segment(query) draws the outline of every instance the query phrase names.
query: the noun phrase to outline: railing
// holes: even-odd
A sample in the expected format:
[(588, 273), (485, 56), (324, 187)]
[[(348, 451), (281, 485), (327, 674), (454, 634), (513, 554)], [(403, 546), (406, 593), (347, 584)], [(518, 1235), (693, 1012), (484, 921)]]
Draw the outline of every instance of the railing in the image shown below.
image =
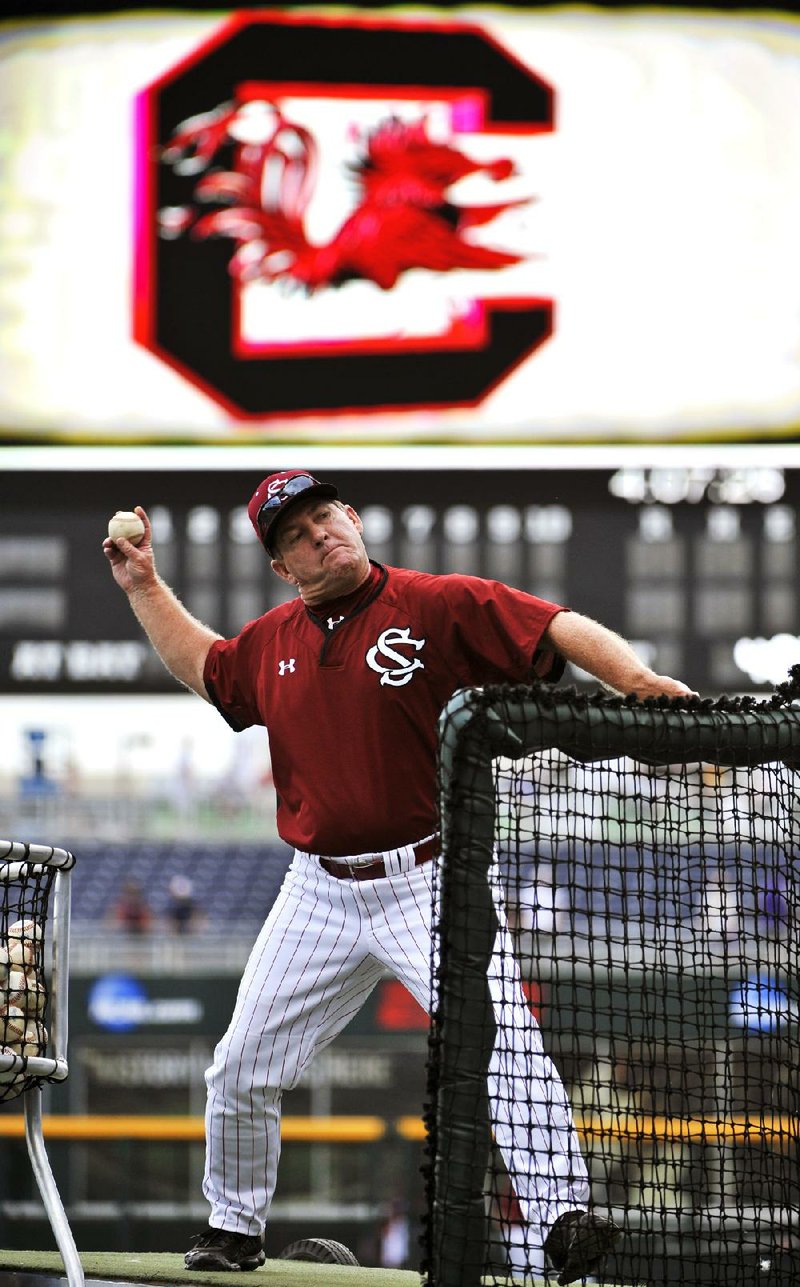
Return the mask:
[[(207, 1221), (208, 1207), (201, 1197), (200, 1180), (205, 1125), (201, 1115), (108, 1115), (50, 1114), (43, 1117), (44, 1133), (63, 1176), (75, 1173), (75, 1184), (65, 1183), (66, 1205), (70, 1220), (86, 1237), (103, 1239), (103, 1246), (122, 1251), (162, 1250), (166, 1227), (186, 1226), (177, 1236), (187, 1236)], [(272, 1204), (270, 1218), (273, 1239), (287, 1242), (310, 1234), (365, 1242), (371, 1256), (378, 1255), (379, 1233), (390, 1203), (400, 1199), (412, 1213), (419, 1199), (419, 1153), (425, 1132), (421, 1118), (411, 1117), (285, 1115), (282, 1121), (282, 1141), (311, 1153), (308, 1187), (293, 1192), (291, 1184)], [(0, 1231), (7, 1246), (33, 1246), (43, 1236), (41, 1203), (10, 1180), (0, 1198)], [(165, 1184), (157, 1184), (146, 1197), (134, 1179), (143, 1166), (149, 1175), (155, 1156), (146, 1159), (143, 1150), (160, 1150), (183, 1158)], [(324, 1183), (331, 1154), (344, 1152), (357, 1160), (364, 1177), (343, 1186)], [(95, 1155), (105, 1167), (113, 1150), (114, 1176), (102, 1191), (85, 1192), (79, 1178)], [(24, 1126), (21, 1115), (0, 1115), (0, 1151), (21, 1142)]]
[[(202, 1116), (174, 1115), (53, 1115), (43, 1117), (44, 1133), (51, 1138), (72, 1140), (127, 1139), (204, 1141), (204, 1120)], [(392, 1136), (409, 1141), (424, 1140), (424, 1128), (421, 1119), (406, 1117), (391, 1121), (375, 1116), (286, 1116), (282, 1118), (281, 1133), (283, 1141), (318, 1143), (361, 1143), (378, 1141)], [(0, 1116), (0, 1137), (14, 1138), (24, 1135), (23, 1115)]]
[[(575, 1125), (584, 1142), (604, 1138), (626, 1141), (716, 1145), (736, 1143), (775, 1148), (795, 1147), (800, 1136), (800, 1118), (786, 1114), (707, 1116), (697, 1118), (629, 1113), (575, 1114)], [(126, 1139), (204, 1141), (204, 1117), (197, 1115), (52, 1115), (42, 1117), (44, 1133), (53, 1139), (81, 1140)], [(395, 1138), (419, 1143), (426, 1137), (422, 1118), (406, 1116), (391, 1120), (376, 1116), (283, 1116), (280, 1132), (284, 1141), (315, 1143), (363, 1143)], [(0, 1137), (12, 1138), (24, 1136), (23, 1115), (0, 1116)]]
[[(732, 1145), (776, 1149), (794, 1147), (800, 1135), (800, 1119), (788, 1114), (737, 1114), (721, 1116), (686, 1117), (639, 1113), (575, 1113), (576, 1126), (586, 1148), (613, 1140), (622, 1145), (669, 1145), (668, 1164), (674, 1165), (679, 1155), (672, 1147), (699, 1146), (713, 1151)], [(708, 1190), (703, 1200), (693, 1202), (691, 1209), (679, 1204), (668, 1209), (630, 1203), (623, 1208), (610, 1207), (612, 1216), (631, 1231), (657, 1242), (668, 1255), (679, 1256), (688, 1229), (719, 1237), (722, 1250), (731, 1221), (754, 1236), (772, 1232), (777, 1239), (794, 1226), (796, 1212), (744, 1203), (733, 1194)], [(422, 1118), (410, 1115), (391, 1119), (375, 1115), (286, 1115), (281, 1123), (284, 1142), (325, 1148), (354, 1145), (401, 1150), (403, 1177), (396, 1176), (412, 1210), (417, 1193), (419, 1148), (426, 1136)], [(57, 1149), (117, 1140), (131, 1149), (167, 1142), (199, 1147), (204, 1141), (204, 1121), (201, 1115), (108, 1115), (52, 1114), (42, 1116), (43, 1133)], [(185, 1194), (141, 1201), (125, 1191), (101, 1201), (77, 1197), (67, 1203), (71, 1220), (97, 1221), (119, 1229), (139, 1221), (142, 1229), (151, 1223), (202, 1221), (208, 1213), (204, 1203)], [(275, 1201), (273, 1219), (303, 1228), (328, 1224), (377, 1229), (385, 1213), (379, 1192), (332, 1200), (330, 1195), (309, 1193)], [(0, 1213), (15, 1224), (42, 1219), (41, 1205), (22, 1196), (0, 1202)], [(0, 1141), (20, 1139), (25, 1135), (22, 1114), (0, 1114)], [(126, 1148), (120, 1169), (125, 1175), (133, 1160)]]
[(118, 842), (132, 840), (224, 841), (277, 840), (274, 800), (270, 791), (256, 792), (245, 800), (200, 794), (179, 804), (159, 792), (130, 790), (80, 793), (65, 790), (28, 794), (0, 792), (0, 831), (10, 834), (42, 835), (47, 834), (68, 835), (72, 844), (86, 839)]

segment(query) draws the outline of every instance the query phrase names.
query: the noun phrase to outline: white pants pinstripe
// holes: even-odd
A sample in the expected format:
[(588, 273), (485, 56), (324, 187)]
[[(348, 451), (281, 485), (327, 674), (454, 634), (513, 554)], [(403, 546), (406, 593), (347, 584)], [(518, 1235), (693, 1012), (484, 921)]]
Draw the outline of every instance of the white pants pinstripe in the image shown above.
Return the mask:
[[(401, 874), (372, 881), (341, 880), (328, 875), (310, 855), (296, 852), (281, 890), (254, 945), (241, 982), (231, 1024), (215, 1050), (213, 1065), (207, 1070), (206, 1167), (203, 1190), (211, 1205), (211, 1226), (262, 1235), (275, 1188), (280, 1147), (280, 1109), (282, 1092), (293, 1087), (313, 1056), (328, 1045), (359, 1010), (387, 968), (429, 1010), (433, 861)], [(542, 1272), (540, 1245), (551, 1223), (564, 1211), (587, 1205), (588, 1179), (563, 1086), (542, 1045), (539, 1029), (509, 968), (513, 956), (503, 923), (495, 948), (498, 969), (489, 978), (505, 1049), (494, 1053), (489, 1078), (496, 1140), (511, 1175), (529, 1231), (528, 1245), (534, 1253), (528, 1272)]]

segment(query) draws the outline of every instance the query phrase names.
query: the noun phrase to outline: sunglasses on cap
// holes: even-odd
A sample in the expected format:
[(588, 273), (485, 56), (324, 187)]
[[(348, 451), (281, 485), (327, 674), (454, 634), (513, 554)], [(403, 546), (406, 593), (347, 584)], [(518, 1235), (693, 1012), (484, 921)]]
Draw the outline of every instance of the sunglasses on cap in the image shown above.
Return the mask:
[(290, 501), (294, 501), (308, 491), (336, 496), (336, 490), (332, 485), (319, 483), (321, 482), (308, 474), (298, 474), (279, 484), (271, 495), (261, 504), (257, 514), (257, 525), (263, 543), (268, 550), (272, 549), (271, 535), (277, 518)]

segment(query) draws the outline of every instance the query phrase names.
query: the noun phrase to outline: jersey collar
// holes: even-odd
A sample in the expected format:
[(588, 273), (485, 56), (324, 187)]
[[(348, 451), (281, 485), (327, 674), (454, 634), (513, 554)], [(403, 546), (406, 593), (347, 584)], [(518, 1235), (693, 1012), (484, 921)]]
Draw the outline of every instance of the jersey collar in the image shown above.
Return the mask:
[(370, 559), (370, 571), (367, 578), (355, 591), (317, 606), (314, 610), (306, 606), (305, 611), (310, 619), (327, 634), (333, 631), (368, 607), (381, 592), (388, 578), (388, 570), (380, 564)]

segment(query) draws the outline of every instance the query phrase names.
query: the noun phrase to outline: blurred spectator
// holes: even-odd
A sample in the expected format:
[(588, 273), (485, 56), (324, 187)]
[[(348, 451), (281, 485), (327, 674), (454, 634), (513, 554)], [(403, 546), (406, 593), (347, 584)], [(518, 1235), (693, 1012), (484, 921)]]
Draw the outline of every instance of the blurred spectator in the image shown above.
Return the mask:
[(166, 911), (166, 918), (169, 926), (176, 934), (188, 934), (200, 928), (203, 918), (195, 900), (193, 885), (190, 879), (183, 875), (174, 875), (169, 882), (169, 901)]
[(153, 913), (141, 887), (136, 881), (130, 880), (123, 884), (120, 894), (116, 902), (111, 908), (109, 918), (112, 923), (127, 934), (140, 935), (148, 933), (153, 925)]
[(780, 939), (786, 935), (790, 926), (790, 906), (786, 879), (781, 873), (771, 870), (765, 873), (763, 888), (759, 892), (759, 910), (758, 927), (760, 936), (767, 936)]
[(536, 870), (534, 882), (510, 886), (507, 892), (509, 926), (514, 930), (548, 936), (569, 931), (571, 922), (570, 905), (570, 891), (565, 888), (556, 888), (553, 866), (548, 863), (540, 863)]
[(21, 776), (19, 783), (20, 794), (24, 797), (49, 795), (57, 791), (57, 784), (49, 773), (44, 751), (48, 740), (47, 730), (29, 729), (25, 732), (30, 760), (29, 771)]
[[(675, 1041), (645, 1040), (631, 1045), (628, 1061), (628, 1085), (642, 1128), (640, 1140), (641, 1158), (641, 1181), (638, 1196), (639, 1205), (658, 1211), (691, 1209), (696, 1203), (702, 1173), (696, 1148), (682, 1131), (688, 1122), (720, 1112), (715, 1076), (715, 1059), (704, 1047), (687, 1040)], [(705, 1161), (709, 1162), (710, 1148), (701, 1146)]]
[(707, 875), (701, 893), (701, 902), (698, 913), (699, 928), (709, 937), (730, 940), (737, 938), (740, 932), (740, 901), (735, 876), (720, 864), (712, 868)]
[(580, 1063), (571, 1092), (572, 1106), (578, 1120), (586, 1124), (588, 1131), (587, 1150), (594, 1202), (600, 1205), (627, 1205), (632, 1189), (640, 1179), (641, 1148), (635, 1130), (631, 1135), (631, 1116), (637, 1108), (631, 1091), (630, 1068), (624, 1051), (608, 1040), (598, 1037), (595, 1049)]
[(193, 759), (193, 743), (191, 738), (184, 738), (181, 744), (175, 773), (169, 784), (170, 792), (174, 806), (179, 817), (186, 819), (190, 817), (195, 804), (196, 794), (196, 786)]
[(264, 759), (264, 745), (250, 736), (259, 733), (257, 728), (245, 730), (234, 742), (229, 763), (216, 785), (213, 797), (216, 810), (223, 814), (232, 815), (239, 810), (250, 806), (254, 798), (270, 791), (273, 782), (270, 758)]
[(410, 1230), (409, 1219), (405, 1203), (402, 1199), (392, 1199), (388, 1212), (380, 1230), (380, 1263), (382, 1267), (395, 1268), (406, 1268), (409, 1262), (410, 1244)]
[(491, 1171), (487, 1178), (490, 1197), (488, 1212), (489, 1218), (489, 1241), (492, 1258), (502, 1270), (529, 1281), (525, 1276), (531, 1272), (544, 1273), (544, 1260), (542, 1251), (527, 1247), (526, 1227), (518, 1199), (506, 1171), (499, 1163), (496, 1152)]

